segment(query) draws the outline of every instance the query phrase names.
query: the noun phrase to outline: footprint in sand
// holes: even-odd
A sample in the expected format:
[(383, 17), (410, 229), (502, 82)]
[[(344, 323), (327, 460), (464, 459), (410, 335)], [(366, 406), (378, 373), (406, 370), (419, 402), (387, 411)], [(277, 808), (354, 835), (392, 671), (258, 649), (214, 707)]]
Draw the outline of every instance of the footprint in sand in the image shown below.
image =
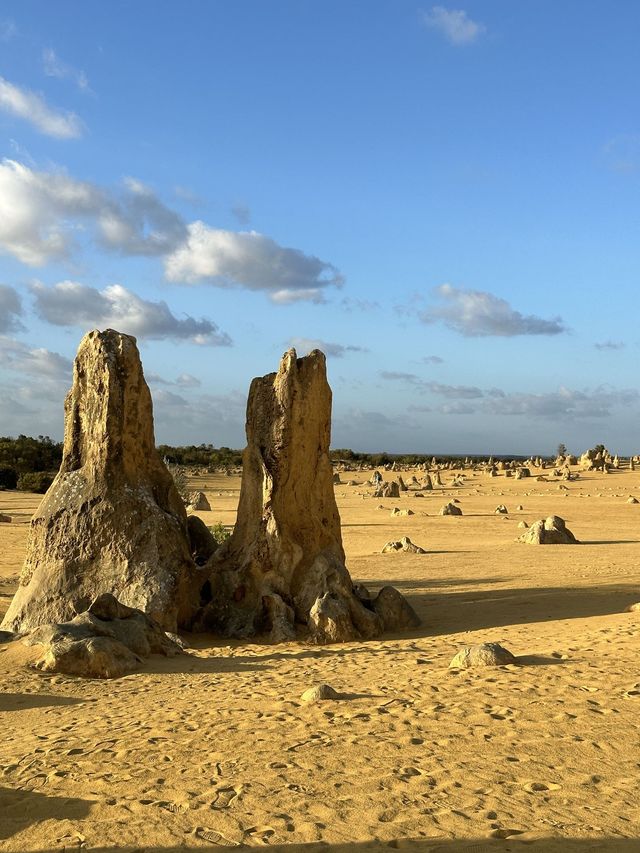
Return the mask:
[(222, 847), (236, 847), (240, 846), (240, 842), (233, 841), (227, 838), (218, 831), (202, 827), (203, 828), (198, 827), (195, 832), (196, 837), (203, 840)]

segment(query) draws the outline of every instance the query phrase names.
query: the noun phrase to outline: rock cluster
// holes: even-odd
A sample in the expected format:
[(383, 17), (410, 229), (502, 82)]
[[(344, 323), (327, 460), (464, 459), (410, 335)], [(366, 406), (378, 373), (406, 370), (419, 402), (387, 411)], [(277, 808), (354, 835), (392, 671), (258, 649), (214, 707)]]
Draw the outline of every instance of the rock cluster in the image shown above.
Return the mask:
[(40, 647), (40, 656), (35, 664), (40, 670), (97, 678), (108, 678), (119, 677), (138, 668), (145, 658), (152, 654), (174, 656), (181, 652), (180, 646), (168, 637), (158, 624), (141, 611), (124, 605), (111, 595), (106, 593), (97, 598), (86, 611), (63, 623), (43, 625), (31, 630), (22, 640), (27, 645)]

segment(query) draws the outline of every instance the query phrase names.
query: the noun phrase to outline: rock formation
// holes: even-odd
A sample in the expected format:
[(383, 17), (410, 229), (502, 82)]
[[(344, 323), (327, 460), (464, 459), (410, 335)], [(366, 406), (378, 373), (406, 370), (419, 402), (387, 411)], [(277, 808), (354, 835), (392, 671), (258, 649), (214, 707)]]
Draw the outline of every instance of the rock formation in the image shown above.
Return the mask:
[(188, 509), (192, 511), (210, 511), (211, 507), (205, 494), (201, 491), (194, 491), (188, 497)]
[(455, 504), (450, 502), (441, 507), (438, 513), (442, 516), (460, 516), (463, 514), (462, 509)]
[(383, 547), (381, 553), (389, 553), (402, 551), (405, 552), (420, 554), (426, 554), (427, 552), (422, 548), (414, 544), (406, 535), (399, 540), (393, 540), (386, 543)]
[(449, 665), (450, 668), (459, 668), (461, 669), (473, 667), (502, 666), (517, 663), (516, 659), (510, 651), (497, 643), (484, 643), (476, 645), (465, 647), (456, 654)]
[(567, 528), (564, 520), (558, 516), (550, 516), (534, 523), (525, 534), (521, 536), (519, 541), (529, 544), (579, 544), (578, 541), (571, 531)]
[(2, 624), (14, 632), (50, 623), (62, 623), (85, 611), (101, 593), (113, 593), (121, 602), (144, 611), (168, 631), (188, 621), (198, 600), (197, 570), (190, 554), (185, 510), (172, 479), (155, 448), (151, 396), (143, 374), (135, 338), (111, 330), (89, 332), (81, 341), (74, 365), (73, 384), (65, 402), (65, 430), (62, 467), (32, 518), (25, 561), (18, 589)]
[(22, 640), (27, 645), (40, 647), (40, 656), (35, 663), (36, 667), (47, 672), (57, 672), (96, 678), (110, 678), (119, 677), (138, 668), (145, 658), (152, 654), (174, 656), (181, 653), (181, 648), (169, 638), (157, 623), (139, 610), (124, 606), (108, 592), (97, 598), (86, 611), (63, 623), (40, 626), (30, 631)]
[(242, 483), (236, 524), (231, 538), (214, 554), (207, 567), (210, 576), (201, 593), (208, 601), (194, 622), (197, 629), (209, 629), (226, 636), (245, 637), (263, 633), (272, 641), (288, 640), (301, 635), (312, 642), (321, 643), (373, 637), (389, 626), (387, 619), (376, 612), (376, 601), (358, 598), (346, 567), (329, 453), (331, 406), (331, 391), (326, 378), (325, 356), (316, 350), (300, 360), (292, 349), (282, 357), (278, 372), (252, 380), (247, 407), (247, 447), (244, 453)]
[(400, 488), (398, 482), (395, 481), (381, 482), (374, 493), (374, 497), (379, 498), (398, 498), (400, 494)]

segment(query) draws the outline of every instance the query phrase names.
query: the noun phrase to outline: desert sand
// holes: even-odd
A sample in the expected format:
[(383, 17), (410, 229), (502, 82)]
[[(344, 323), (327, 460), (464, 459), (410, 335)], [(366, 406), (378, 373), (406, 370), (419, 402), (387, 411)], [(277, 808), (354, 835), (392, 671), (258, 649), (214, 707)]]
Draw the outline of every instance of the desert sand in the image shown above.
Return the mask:
[[(411, 491), (393, 499), (374, 499), (364, 473), (349, 473), (360, 485), (335, 487), (349, 572), (373, 592), (390, 582), (405, 594), (424, 622), (419, 629), (375, 640), (317, 647), (293, 642), (274, 645), (220, 641), (204, 635), (183, 635), (191, 647), (183, 657), (150, 659), (141, 671), (110, 682), (44, 674), (29, 666), (35, 651), (17, 642), (0, 646), (0, 766), (0, 851), (98, 850), (158, 851), (268, 845), (271, 849), (355, 853), (393, 849), (416, 851), (637, 851), (640, 816), (640, 671), (637, 664), (638, 613), (624, 609), (640, 599), (640, 506), (626, 503), (630, 495), (640, 496), (640, 474), (626, 469), (605, 474), (589, 472), (559, 489), (556, 481), (516, 480), (467, 471), (462, 488), (436, 488), (417, 500)], [(37, 495), (0, 491), (0, 509), (14, 520), (0, 526), (0, 608), (4, 614), (15, 590), (24, 555), (29, 520), (40, 499)], [(190, 479), (190, 488), (204, 490), (212, 510), (196, 513), (208, 524), (234, 525), (240, 478), (209, 475)], [(447, 665), (462, 645), (499, 641), (518, 657), (518, 665), (454, 673)], [(561, 515), (582, 544), (575, 546), (532, 546), (516, 542), (521, 519), (530, 523), (552, 514)], [(299, 698), (308, 687), (327, 682), (343, 697), (307, 704)], [(406, 535), (428, 554), (380, 553), (385, 542)], [(456, 497), (462, 517), (439, 517), (440, 506)], [(414, 515), (391, 516), (393, 507), (413, 509)], [(508, 515), (493, 513), (499, 503), (507, 507)]]

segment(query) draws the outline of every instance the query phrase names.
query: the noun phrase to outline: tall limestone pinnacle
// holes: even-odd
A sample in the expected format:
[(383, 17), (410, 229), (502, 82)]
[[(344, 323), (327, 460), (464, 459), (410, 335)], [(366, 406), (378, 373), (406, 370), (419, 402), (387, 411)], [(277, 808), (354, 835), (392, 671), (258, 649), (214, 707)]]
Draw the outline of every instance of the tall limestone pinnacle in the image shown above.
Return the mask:
[(125, 604), (145, 611), (169, 631), (188, 621), (197, 602), (197, 572), (189, 551), (185, 510), (172, 479), (155, 448), (151, 396), (143, 374), (135, 338), (110, 330), (89, 332), (80, 343), (74, 365), (73, 384), (65, 402), (65, 428), (63, 458), (59, 472), (32, 519), (25, 561), (18, 589), (2, 624), (15, 632), (51, 622), (61, 622), (88, 608), (95, 597), (108, 591)]
[[(289, 640), (300, 634), (318, 644), (377, 636), (384, 628), (416, 625), (417, 617), (397, 592), (385, 593), (376, 610), (376, 602), (364, 602), (357, 596), (345, 563), (339, 516), (334, 494), (332, 466), (329, 455), (332, 394), (327, 381), (325, 355), (317, 350), (300, 359), (293, 348), (283, 355), (278, 372), (254, 379), (250, 387), (246, 423), (247, 445), (243, 458), (243, 475), (236, 525), (230, 540), (210, 559), (210, 601), (197, 620), (198, 627), (237, 637), (266, 632), (272, 641)], [(390, 596), (395, 603), (397, 619), (391, 615), (389, 605)]]

